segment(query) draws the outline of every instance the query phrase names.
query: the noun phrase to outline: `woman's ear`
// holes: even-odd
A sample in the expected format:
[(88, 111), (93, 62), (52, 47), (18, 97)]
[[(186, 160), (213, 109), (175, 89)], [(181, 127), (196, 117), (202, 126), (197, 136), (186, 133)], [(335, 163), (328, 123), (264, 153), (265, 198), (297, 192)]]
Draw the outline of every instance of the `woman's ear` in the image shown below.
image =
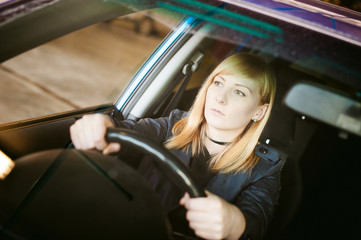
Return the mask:
[(262, 120), (262, 119), (265, 115), (269, 107), (269, 104), (264, 104), (259, 106), (257, 111), (255, 115), (252, 119), (253, 120), (259, 121)]

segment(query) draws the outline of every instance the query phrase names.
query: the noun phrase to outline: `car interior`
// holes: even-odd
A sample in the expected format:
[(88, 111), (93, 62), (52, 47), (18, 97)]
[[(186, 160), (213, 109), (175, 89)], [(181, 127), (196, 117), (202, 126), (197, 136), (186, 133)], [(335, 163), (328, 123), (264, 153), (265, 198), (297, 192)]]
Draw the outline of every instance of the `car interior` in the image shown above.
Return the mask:
[[(260, 143), (267, 144), (281, 153), (282, 157), (287, 160), (282, 172), (282, 188), (280, 193), (279, 204), (276, 208), (275, 216), (269, 228), (266, 239), (282, 239), (290, 236), (294, 239), (306, 237), (301, 226), (310, 227), (312, 235), (320, 237), (326, 235), (331, 238), (335, 236), (327, 234), (327, 226), (319, 223), (319, 219), (325, 219), (330, 214), (327, 209), (333, 205), (347, 205), (347, 211), (343, 211), (341, 216), (350, 219), (358, 219), (353, 224), (360, 220), (355, 217), (352, 208), (357, 207), (356, 200), (351, 196), (346, 196), (340, 203), (340, 197), (335, 200), (332, 196), (342, 188), (348, 189), (352, 188), (353, 196), (359, 191), (355, 180), (359, 167), (357, 152), (349, 150), (360, 145), (360, 139), (357, 132), (353, 132), (335, 125), (326, 124), (314, 114), (291, 106), (285, 98), (297, 84), (322, 85), (321, 89), (330, 93), (335, 92), (334, 83), (326, 78), (320, 77), (315, 74), (296, 67), (286, 59), (270, 55), (259, 50), (245, 47), (241, 50), (258, 54), (269, 60), (275, 70), (277, 81), (277, 92), (272, 115), (260, 139)], [(188, 110), (203, 80), (210, 72), (212, 68), (226, 56), (240, 50), (240, 45), (209, 38), (203, 35), (204, 39), (193, 48), (196, 54), (202, 53), (203, 57), (198, 70), (193, 73), (188, 84), (175, 108), (179, 108), (183, 110)], [(166, 99), (163, 94), (161, 100), (151, 104), (159, 107), (155, 108), (147, 108), (147, 102), (139, 101), (140, 107), (130, 112), (129, 116), (135, 120), (144, 117), (160, 117), (166, 107), (164, 103), (169, 103), (173, 96), (179, 93), (181, 86), (168, 93)], [(344, 179), (337, 184), (336, 190), (325, 180), (334, 175)], [(344, 167), (347, 171), (338, 171), (337, 162), (341, 160), (345, 162)], [(309, 107), (316, 98), (308, 96), (309, 101), (304, 105)], [(310, 215), (315, 216), (312, 220), (307, 220), (304, 225), (299, 223)], [(340, 221), (336, 222), (347, 229), (349, 222)], [(182, 67), (184, 62), (177, 59), (178, 65), (177, 72)], [(187, 78), (186, 74), (179, 73), (182, 80)], [(356, 107), (359, 112), (355, 114), (360, 117), (360, 107)], [(188, 56), (179, 49), (177, 53)], [(329, 105), (324, 109), (335, 109)], [(345, 233), (350, 237), (355, 233)], [(141, 108), (146, 109), (142, 111), (135, 111)], [(156, 100), (156, 98), (147, 98)], [(298, 99), (302, 98), (302, 94)], [(319, 188), (323, 188), (321, 192)]]
[[(322, 85), (321, 89), (330, 94), (340, 86), (327, 76), (320, 75), (301, 67), (290, 60), (271, 52), (271, 46), (261, 41), (256, 44), (251, 41), (240, 45), (238, 38), (234, 42), (213, 37), (212, 25), (199, 25), (202, 30), (190, 32), (175, 43), (172, 51), (165, 53), (145, 78), (144, 84), (135, 91), (130, 101), (120, 110), (115, 107), (119, 100), (112, 105), (104, 105), (96, 109), (92, 108), (55, 116), (44, 121), (35, 120), (25, 125), (18, 123), (17, 131), (8, 131), (3, 127), (0, 137), (0, 146), (14, 158), (22, 157), (22, 162), (30, 153), (57, 148), (71, 148), (68, 127), (84, 114), (100, 112), (119, 118), (136, 120), (146, 117), (154, 118), (168, 115), (169, 111), (176, 108), (187, 111), (190, 107), (203, 81), (217, 64), (227, 56), (240, 51), (249, 52), (260, 55), (267, 59), (275, 70), (277, 82), (277, 91), (273, 111), (260, 140), (260, 144), (265, 144), (278, 151), (285, 162), (282, 172), (280, 197), (273, 220), (268, 229), (266, 239), (302, 239), (325, 238), (334, 239), (335, 235), (327, 230), (333, 228), (346, 239), (353, 239), (358, 234), (349, 230), (360, 224), (360, 214), (359, 199), (360, 165), (358, 149), (361, 144), (360, 134), (347, 127), (343, 127), (320, 119), (308, 109), (303, 110), (298, 106), (294, 106), (290, 99), (302, 100), (303, 90), (296, 96), (293, 90), (300, 84), (306, 84), (306, 91), (310, 92), (309, 86)], [(114, 174), (118, 181), (125, 179), (138, 178), (137, 172), (127, 170), (129, 165), (136, 169), (137, 164), (126, 159), (120, 163), (115, 163), (114, 158), (108, 157), (107, 161), (102, 162), (98, 156), (90, 154), (89, 156), (73, 156), (77, 161), (77, 170), (84, 167), (84, 158), (90, 166), (101, 166), (98, 173), (104, 177), (104, 172), (110, 175)], [(141, 229), (129, 229), (149, 237), (153, 226), (166, 226), (160, 230), (165, 237), (169, 235), (167, 223), (162, 222), (165, 218), (164, 213), (154, 211), (154, 224)], [(39, 176), (49, 165), (45, 158), (51, 157), (59, 162), (59, 152), (50, 151), (45, 154), (34, 174)], [(146, 195), (155, 195), (141, 182), (132, 181), (125, 188), (142, 189), (137, 198), (149, 199)], [(347, 97), (355, 108), (352, 113), (358, 125), (361, 121), (360, 108), (360, 99)], [(103, 180), (87, 171), (94, 187), (100, 189)], [(161, 208), (155, 200), (143, 208), (156, 209)], [(55, 177), (55, 186), (72, 183), (71, 179), (63, 184)], [(24, 181), (34, 182), (34, 176), (28, 178), (20, 178)], [(317, 98), (307, 97), (310, 101), (304, 104), (310, 105)], [(48, 187), (47, 191), (53, 195), (55, 190)], [(69, 168), (63, 168), (63, 174), (68, 174)], [(43, 199), (36, 204), (42, 205), (47, 199)], [(120, 220), (113, 218), (106, 221), (115, 222)], [(95, 197), (104, 193), (97, 192), (91, 197)], [(108, 171), (116, 165), (116, 172)], [(114, 202), (106, 202), (110, 208)], [(330, 225), (329, 217), (335, 219)], [(340, 112), (349, 110), (340, 107)], [(334, 105), (325, 105), (326, 109)], [(54, 214), (60, 214), (60, 208)], [(78, 215), (87, 215), (83, 211)], [(117, 198), (124, 198), (124, 193)], [(33, 209), (30, 214), (36, 215)], [(113, 188), (104, 190), (111, 192)], [(120, 188), (115, 183), (113, 187)], [(72, 196), (77, 193), (68, 193)], [(39, 132), (45, 133), (39, 136)], [(108, 234), (116, 234), (115, 231)], [(92, 160), (96, 163), (88, 162)]]

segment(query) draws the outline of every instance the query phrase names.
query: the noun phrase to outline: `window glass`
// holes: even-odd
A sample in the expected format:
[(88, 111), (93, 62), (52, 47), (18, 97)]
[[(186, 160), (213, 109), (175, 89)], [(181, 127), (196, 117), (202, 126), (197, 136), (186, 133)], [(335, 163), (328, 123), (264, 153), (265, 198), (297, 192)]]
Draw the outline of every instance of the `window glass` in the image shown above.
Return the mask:
[(64, 112), (97, 105), (113, 103), (131, 79), (134, 74), (144, 61), (158, 45), (172, 27), (172, 21), (164, 21), (168, 25), (163, 25), (161, 14), (155, 10), (136, 13), (91, 26), (59, 38), (4, 62), (0, 66), (0, 82), (1, 86), (0, 93), (0, 124)]

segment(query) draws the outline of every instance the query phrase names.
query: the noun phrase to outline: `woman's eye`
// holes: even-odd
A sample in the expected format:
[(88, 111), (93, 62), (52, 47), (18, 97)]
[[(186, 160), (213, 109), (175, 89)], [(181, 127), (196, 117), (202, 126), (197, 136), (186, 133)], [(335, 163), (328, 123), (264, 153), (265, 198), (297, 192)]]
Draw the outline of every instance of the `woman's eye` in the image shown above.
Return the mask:
[(222, 86), (224, 85), (222, 83), (218, 81), (214, 81), (214, 85), (217, 86), (221, 87)]
[(241, 96), (245, 96), (245, 95), (242, 91), (238, 90), (234, 90), (234, 93)]

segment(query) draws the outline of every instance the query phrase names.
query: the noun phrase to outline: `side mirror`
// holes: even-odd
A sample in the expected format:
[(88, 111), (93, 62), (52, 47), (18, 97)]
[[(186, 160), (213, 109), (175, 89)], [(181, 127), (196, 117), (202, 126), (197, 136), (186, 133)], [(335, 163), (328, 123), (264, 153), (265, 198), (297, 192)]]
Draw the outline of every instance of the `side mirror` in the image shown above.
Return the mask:
[(297, 83), (290, 89), (285, 98), (285, 104), (291, 109), (299, 113), (338, 128), (352, 133), (361, 136), (361, 103), (354, 100), (331, 89), (321, 85), (317, 85), (310, 83)]

